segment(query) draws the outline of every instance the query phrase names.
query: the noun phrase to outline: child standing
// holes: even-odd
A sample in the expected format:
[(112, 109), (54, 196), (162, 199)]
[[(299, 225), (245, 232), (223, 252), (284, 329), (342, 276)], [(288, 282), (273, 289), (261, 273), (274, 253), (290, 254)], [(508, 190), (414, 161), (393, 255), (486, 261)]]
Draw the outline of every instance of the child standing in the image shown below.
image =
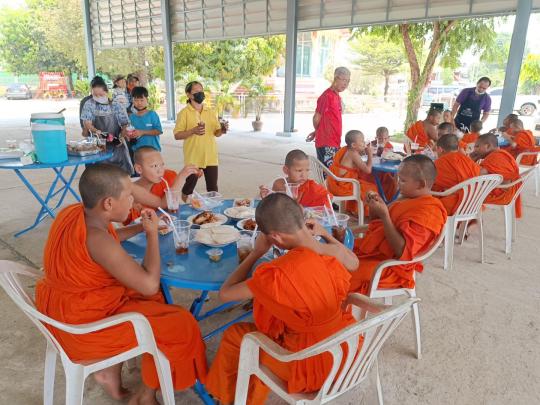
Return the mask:
[(163, 133), (161, 123), (159, 117), (155, 111), (148, 109), (148, 90), (144, 87), (134, 87), (131, 93), (133, 100), (133, 107), (134, 111), (130, 116), (130, 120), (131, 124), (134, 128), (129, 135), (132, 140), (136, 140), (132, 144), (133, 151), (146, 146), (152, 147), (158, 151), (161, 151), (160, 141), (159, 136)]

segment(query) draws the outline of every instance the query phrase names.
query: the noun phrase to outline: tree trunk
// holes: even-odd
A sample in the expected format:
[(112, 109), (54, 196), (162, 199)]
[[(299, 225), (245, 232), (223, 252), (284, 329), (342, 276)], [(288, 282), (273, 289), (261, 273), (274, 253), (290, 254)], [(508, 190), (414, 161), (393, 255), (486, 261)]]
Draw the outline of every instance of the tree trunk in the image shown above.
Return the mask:
[(389, 84), (390, 74), (386, 74), (384, 75), (385, 79), (384, 94), (384, 101), (386, 104), (387, 100), (387, 96), (388, 94)]
[(454, 27), (456, 20), (450, 20), (444, 25), (437, 21), (433, 22), (433, 32), (428, 54), (424, 65), (421, 72), (416, 52), (409, 34), (408, 24), (401, 24), (400, 29), (402, 35), (407, 57), (409, 62), (411, 74), (410, 83), (410, 89), (408, 95), (406, 120), (404, 124), (404, 132), (417, 120), (418, 114), (421, 104), (422, 94), (427, 86), (430, 77), (433, 71), (435, 63), (439, 53), (443, 37)]

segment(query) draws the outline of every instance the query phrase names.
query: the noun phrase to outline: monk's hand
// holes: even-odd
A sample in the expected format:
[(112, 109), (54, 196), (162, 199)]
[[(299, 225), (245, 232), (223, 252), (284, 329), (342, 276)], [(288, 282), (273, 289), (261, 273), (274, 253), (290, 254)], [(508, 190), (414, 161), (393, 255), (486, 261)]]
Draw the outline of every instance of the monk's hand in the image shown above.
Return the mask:
[(256, 257), (262, 257), (272, 246), (273, 245), (269, 240), (266, 235), (261, 232), (260, 232), (256, 239), (254, 248), (253, 252), (258, 256)]
[(387, 206), (382, 199), (378, 194), (373, 193), (373, 195), (369, 195), (367, 201), (371, 216), (382, 219), (389, 214)]
[(186, 165), (178, 174), (180, 177), (185, 179), (191, 175), (195, 174), (196, 175), (199, 177), (199, 169), (197, 166), (190, 164), (191, 165)]
[(141, 212), (141, 220), (144, 232), (148, 235), (151, 234), (157, 234), (159, 225), (159, 219), (154, 210), (145, 208)]
[(310, 142), (314, 141), (315, 137), (315, 132), (316, 131), (312, 132), (306, 137), (306, 142)]
[(310, 231), (310, 233), (314, 236), (321, 236), (325, 238), (330, 236), (326, 229), (316, 220), (314, 219), (309, 219), (305, 221), (306, 226)]
[(267, 187), (263, 185), (262, 185), (260, 186), (259, 187), (260, 197), (263, 198), (264, 198), (273, 192)]

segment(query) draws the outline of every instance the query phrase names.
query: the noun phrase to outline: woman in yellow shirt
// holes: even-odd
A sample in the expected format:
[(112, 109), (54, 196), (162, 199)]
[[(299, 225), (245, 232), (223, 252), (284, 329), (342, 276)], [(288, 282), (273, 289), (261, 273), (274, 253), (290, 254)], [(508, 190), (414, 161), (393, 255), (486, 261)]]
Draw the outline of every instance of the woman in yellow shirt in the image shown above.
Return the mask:
[[(218, 191), (218, 155), (216, 138), (227, 132), (228, 124), (221, 125), (215, 112), (203, 104), (205, 97), (202, 84), (194, 81), (187, 84), (185, 90), (188, 100), (187, 106), (178, 113), (174, 133), (175, 140), (184, 140), (183, 148), (184, 156), (184, 165), (192, 164), (203, 170), (205, 178), (207, 191)], [(187, 178), (182, 191), (184, 200), (192, 194), (198, 179), (198, 175), (192, 175)]]

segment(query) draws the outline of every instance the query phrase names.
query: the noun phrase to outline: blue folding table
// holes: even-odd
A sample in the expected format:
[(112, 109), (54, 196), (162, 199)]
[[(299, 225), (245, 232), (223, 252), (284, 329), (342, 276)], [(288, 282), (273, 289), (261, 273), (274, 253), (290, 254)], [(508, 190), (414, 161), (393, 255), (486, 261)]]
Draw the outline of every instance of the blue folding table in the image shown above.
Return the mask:
[[(71, 186), (75, 178), (80, 165), (91, 164), (106, 160), (112, 158), (112, 152), (104, 152), (98, 154), (82, 157), (70, 156), (66, 162), (52, 164), (36, 163), (25, 165), (21, 164), (18, 160), (12, 159), (0, 160), (0, 169), (13, 170), (27, 188), (41, 205), (41, 208), (32, 225), (16, 233), (14, 236), (17, 237), (29, 231), (37, 226), (42, 220), (48, 216), (55, 219), (55, 212), (62, 204), (68, 192), (74, 197), (76, 201), (80, 201), (79, 195)], [(24, 170), (39, 170), (41, 169), (52, 169), (55, 174), (54, 178), (45, 197), (41, 197), (40, 195), (23, 173)], [(60, 198), (54, 207), (49, 206), (50, 200), (60, 194)], [(74, 167), (69, 176), (65, 176), (63, 172), (66, 167)]]
[(396, 175), (398, 171), (400, 162), (396, 161), (380, 161), (380, 160), (372, 164), (372, 172), (380, 195), (385, 203), (388, 204), (396, 200), (400, 193), (398, 188), (395, 194), (389, 199), (387, 199), (385, 194), (381, 180), (379, 175), (383, 173), (390, 173)]

